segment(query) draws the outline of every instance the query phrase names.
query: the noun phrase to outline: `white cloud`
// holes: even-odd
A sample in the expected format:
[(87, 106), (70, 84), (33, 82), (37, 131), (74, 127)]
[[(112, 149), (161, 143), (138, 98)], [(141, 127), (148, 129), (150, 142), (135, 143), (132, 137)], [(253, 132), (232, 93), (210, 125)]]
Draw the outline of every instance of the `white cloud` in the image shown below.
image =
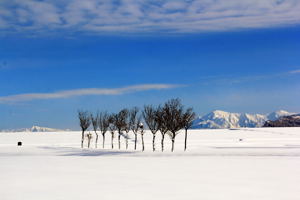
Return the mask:
[(167, 11), (170, 10), (172, 11), (177, 10), (184, 10), (187, 6), (188, 4), (184, 1), (170, 1), (166, 2), (164, 5), (163, 3), (163, 8), (167, 10)]
[(0, 103), (7, 103), (18, 102), (35, 100), (42, 99), (51, 99), (68, 98), (77, 96), (94, 95), (121, 95), (123, 94), (136, 92), (152, 90), (170, 89), (174, 88), (179, 87), (182, 85), (162, 84), (144, 84), (142, 85), (135, 85), (126, 87), (110, 89), (106, 88), (89, 88), (83, 89), (67, 90), (50, 93), (30, 93), (22, 94), (7, 96), (0, 97)]
[(1, 26), (11, 30), (20, 31), (28, 30), (33, 31), (37, 30), (46, 32), (50, 30), (65, 30), (71, 33), (75, 31), (88, 32), (95, 32), (101, 34), (115, 32), (119, 33), (126, 32), (132, 33), (168, 32), (182, 33), (212, 31), (221, 31), (250, 28), (261, 28), (300, 24), (300, 0), (184, 0), (162, 0), (158, 1), (150, 0), (118, 0), (114, 1), (108, 0), (46, 0), (42, 1), (36, 0), (2, 0), (0, 4), (0, 12)]
[(289, 71), (290, 74), (295, 74), (300, 73), (300, 69), (298, 70)]
[(203, 85), (216, 84), (222, 85), (227, 84), (238, 84), (246, 82), (255, 82), (272, 79), (285, 78), (289, 78), (289, 77), (297, 74), (300, 73), (300, 70), (295, 70), (291, 71), (286, 71), (279, 73), (267, 74), (244, 76), (234, 77), (236, 76), (218, 76), (204, 77), (201, 79), (206, 80), (202, 82)]

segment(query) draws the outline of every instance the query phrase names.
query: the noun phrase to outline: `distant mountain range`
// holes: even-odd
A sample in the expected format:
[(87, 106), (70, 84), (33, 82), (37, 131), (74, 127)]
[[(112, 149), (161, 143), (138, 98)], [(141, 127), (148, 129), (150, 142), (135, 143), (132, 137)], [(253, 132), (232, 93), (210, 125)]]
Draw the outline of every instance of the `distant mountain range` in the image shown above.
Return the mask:
[(19, 129), (5, 130), (1, 130), (1, 132), (58, 132), (67, 131), (65, 130), (56, 129), (52, 128), (42, 127), (37, 126), (33, 126), (30, 128), (23, 128)]
[[(212, 112), (205, 115), (194, 120), (192, 128), (195, 129), (222, 129), (231, 128), (254, 127), (263, 127), (266, 122), (272, 122), (277, 120), (285, 116), (289, 116), (293, 115), (298, 116), (300, 115), (294, 115), (297, 113), (292, 113), (282, 110), (277, 111), (266, 115), (258, 114), (236, 113), (232, 113), (219, 110), (216, 110)], [(63, 130), (45, 127), (35, 126), (30, 127), (32, 128), (27, 128), (7, 130), (1, 130), (0, 132), (54, 132), (71, 131), (69, 130)], [(275, 124), (283, 123), (282, 121), (278, 122)], [(271, 124), (264, 126), (273, 126)], [(290, 118), (285, 119), (290, 121)]]
[(296, 113), (292, 113), (282, 110), (277, 111), (266, 115), (258, 114), (236, 113), (232, 113), (219, 110), (216, 110), (202, 117), (199, 117), (195, 120), (194, 120), (192, 128), (195, 129), (204, 129), (202, 128), (211, 129), (233, 128), (250, 127), (262, 127), (266, 121), (270, 120), (273, 121), (279, 119), (280, 117), (293, 115)]

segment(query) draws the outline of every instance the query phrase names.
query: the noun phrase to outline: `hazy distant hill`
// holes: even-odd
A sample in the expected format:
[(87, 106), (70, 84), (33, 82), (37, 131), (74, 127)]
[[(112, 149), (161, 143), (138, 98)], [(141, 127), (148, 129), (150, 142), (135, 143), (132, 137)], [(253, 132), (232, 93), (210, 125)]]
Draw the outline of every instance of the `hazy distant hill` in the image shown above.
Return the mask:
[(286, 111), (282, 110), (278, 111), (265, 115), (258, 114), (236, 113), (232, 113), (219, 110), (216, 110), (202, 117), (200, 117), (194, 121), (193, 126), (192, 128), (196, 129), (201, 128), (210, 128), (214, 129), (223, 128), (231, 128), (252, 127), (262, 127), (266, 121), (271, 120), (275, 120), (283, 116), (287, 116), (295, 114), (296, 113), (290, 113)]
[(51, 128), (45, 127), (33, 126), (30, 128), (25, 128), (17, 129), (5, 130), (0, 131), (2, 132), (61, 132), (66, 130), (63, 130)]

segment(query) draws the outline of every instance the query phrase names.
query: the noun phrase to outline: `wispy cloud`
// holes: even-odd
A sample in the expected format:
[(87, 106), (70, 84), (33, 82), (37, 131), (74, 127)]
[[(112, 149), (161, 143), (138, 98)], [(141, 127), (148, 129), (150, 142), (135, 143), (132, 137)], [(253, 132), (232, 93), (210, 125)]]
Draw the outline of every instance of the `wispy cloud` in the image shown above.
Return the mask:
[(300, 68), (299, 70), (295, 70), (287, 72), (290, 74), (295, 74), (300, 73)]
[(83, 89), (67, 90), (50, 93), (30, 93), (22, 94), (7, 96), (0, 97), (0, 103), (4, 104), (6, 103), (10, 103), (28, 101), (42, 99), (53, 99), (68, 98), (77, 96), (94, 95), (119, 95), (143, 91), (154, 90), (170, 89), (174, 88), (181, 87), (184, 85), (164, 84), (144, 84), (142, 85), (136, 85), (125, 87), (109, 89), (105, 88), (89, 88)]
[(286, 78), (297, 74), (300, 73), (300, 68), (299, 70), (285, 71), (285, 72), (269, 74), (264, 74), (248, 76), (237, 76), (239, 77), (231, 76), (230, 77), (218, 76), (206, 77), (204, 82), (200, 83), (203, 85), (218, 84), (222, 85), (227, 84), (238, 84), (248, 82), (254, 82), (272, 79)]
[(38, 0), (1, 0), (0, 5), (0, 29), (10, 32), (29, 32), (38, 34), (55, 30), (64, 30), (70, 32), (92, 32), (101, 34), (108, 33), (138, 33), (145, 32), (190, 33), (208, 31), (223, 31), (235, 29), (256, 28), (260, 28), (300, 24), (300, 0), (183, 0), (118, 0), (114, 1), (108, 0), (46, 0), (42, 1)]

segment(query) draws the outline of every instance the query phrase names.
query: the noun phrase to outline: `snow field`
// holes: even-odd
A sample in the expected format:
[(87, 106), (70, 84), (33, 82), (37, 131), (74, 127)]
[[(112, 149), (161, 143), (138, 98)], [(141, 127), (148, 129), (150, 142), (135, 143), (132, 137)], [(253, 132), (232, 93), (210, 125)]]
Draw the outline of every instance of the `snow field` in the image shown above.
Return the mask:
[[(189, 131), (188, 146), (188, 152), (183, 152), (184, 138), (183, 132), (176, 137), (175, 152), (170, 152), (171, 145), (169, 137), (165, 138), (165, 152), (160, 152), (160, 132), (157, 136), (156, 145), (157, 152), (152, 152), (152, 135), (148, 131), (145, 135), (146, 151), (141, 153), (141, 143), (138, 144), (139, 151), (133, 151), (133, 141), (129, 142), (129, 150), (125, 150), (124, 138), (122, 138), (122, 150), (110, 150), (110, 133), (106, 137), (106, 149), (101, 148), (102, 138), (99, 138), (99, 148), (94, 150), (94, 142), (91, 149), (80, 149), (81, 132), (41, 133), (0, 133), (0, 200), (8, 200), (31, 199), (29, 200), (102, 199), (112, 200), (117, 199), (191, 199), (200, 200), (236, 199), (251, 200), (255, 199), (272, 200), (298, 200), (300, 195), (300, 128), (256, 128), (254, 129), (224, 130), (195, 130)], [(24, 145), (20, 147), (16, 147), (17, 141), (22, 141)], [(115, 137), (115, 148), (119, 146)]]

